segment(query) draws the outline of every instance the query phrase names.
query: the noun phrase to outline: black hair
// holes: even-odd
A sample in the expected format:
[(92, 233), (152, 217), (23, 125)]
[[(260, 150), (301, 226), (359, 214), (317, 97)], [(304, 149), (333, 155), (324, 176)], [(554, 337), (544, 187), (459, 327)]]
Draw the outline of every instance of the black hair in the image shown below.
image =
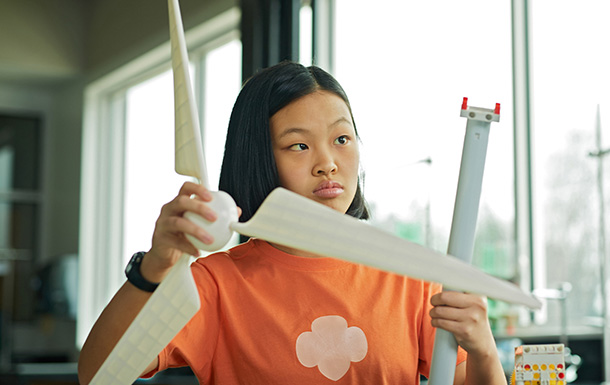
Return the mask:
[[(329, 91), (342, 98), (348, 107), (353, 122), (353, 117), (350, 104), (346, 94), (340, 84), (328, 73), (316, 66), (306, 67), (297, 63), (286, 61), (260, 71), (246, 81), (234, 104), (229, 123), (218, 189), (228, 192), (242, 210), (241, 221), (246, 221), (250, 219), (270, 192), (275, 188), (280, 186), (278, 173), (272, 147), (269, 121), (274, 114), (295, 100), (319, 90)], [(369, 213), (359, 180), (355, 196), (346, 213), (359, 219), (369, 219)]]

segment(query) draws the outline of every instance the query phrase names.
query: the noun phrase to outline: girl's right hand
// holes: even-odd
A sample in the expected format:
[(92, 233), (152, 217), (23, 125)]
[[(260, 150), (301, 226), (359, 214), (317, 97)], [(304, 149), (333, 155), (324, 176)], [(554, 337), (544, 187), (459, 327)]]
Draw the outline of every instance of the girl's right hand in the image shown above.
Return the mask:
[(205, 202), (212, 201), (212, 194), (202, 185), (190, 182), (185, 182), (176, 197), (171, 201), (163, 206), (156, 223), (152, 239), (152, 246), (142, 261), (141, 272), (146, 279), (152, 282), (160, 282), (184, 252), (194, 256), (199, 256), (200, 252), (183, 234), (189, 234), (207, 244), (211, 244), (213, 240), (212, 236), (203, 229), (183, 217), (184, 213), (188, 211), (199, 215), (207, 220), (213, 222), (218, 218), (216, 214)]

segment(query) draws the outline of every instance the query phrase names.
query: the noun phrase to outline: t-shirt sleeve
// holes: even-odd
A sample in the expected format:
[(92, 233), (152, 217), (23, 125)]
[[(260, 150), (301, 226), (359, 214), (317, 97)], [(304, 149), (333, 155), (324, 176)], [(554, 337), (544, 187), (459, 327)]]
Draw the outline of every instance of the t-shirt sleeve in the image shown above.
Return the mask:
[[(431, 320), (429, 313), (432, 308), (430, 301), (432, 296), (440, 292), (442, 288), (440, 284), (424, 282), (423, 287), (423, 292), (422, 319), (420, 333), (419, 367), (419, 372), (428, 378), (430, 372), (436, 328), (431, 325)], [(467, 357), (467, 352), (462, 348), (458, 346), (458, 352), (456, 365), (457, 365), (465, 361)]]
[[(196, 362), (198, 367), (204, 370), (211, 362), (217, 339), (219, 327), (219, 320), (217, 311), (218, 305), (218, 287), (215, 280), (206, 267), (197, 263), (192, 263), (191, 270), (199, 292), (201, 307), (193, 317), (178, 333), (173, 339), (158, 355), (158, 366), (150, 372), (145, 374), (141, 378), (151, 378), (157, 373), (169, 368), (188, 366), (192, 366), (191, 363)], [(203, 345), (207, 349), (200, 349)]]

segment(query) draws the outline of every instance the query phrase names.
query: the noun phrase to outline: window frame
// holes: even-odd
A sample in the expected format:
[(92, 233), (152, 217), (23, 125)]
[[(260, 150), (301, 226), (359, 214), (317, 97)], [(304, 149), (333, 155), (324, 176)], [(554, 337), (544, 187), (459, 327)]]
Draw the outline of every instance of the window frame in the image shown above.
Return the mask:
[[(533, 291), (535, 287), (544, 287), (545, 266), (544, 261), (536, 264), (535, 251), (534, 222), (532, 180), (532, 143), (531, 132), (532, 122), (531, 109), (532, 105), (530, 97), (531, 83), (530, 75), (531, 71), (530, 30), (530, 6), (528, 0), (513, 0), (511, 3), (512, 15), (513, 105), (514, 174), (515, 220), (515, 259), (518, 263), (521, 280), (519, 284), (522, 289), (528, 291)], [(527, 325), (532, 317), (531, 313), (526, 309), (520, 309), (520, 322)], [(546, 317), (546, 312), (538, 312), (538, 321), (542, 322)]]

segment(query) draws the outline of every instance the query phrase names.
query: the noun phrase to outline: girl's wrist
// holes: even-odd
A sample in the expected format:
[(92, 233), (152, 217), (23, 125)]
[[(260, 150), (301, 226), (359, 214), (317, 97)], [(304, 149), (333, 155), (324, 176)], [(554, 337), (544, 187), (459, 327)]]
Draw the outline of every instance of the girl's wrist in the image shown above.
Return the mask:
[(141, 265), (141, 274), (143, 278), (150, 282), (155, 283), (160, 283), (165, 277), (168, 274), (171, 267), (164, 263), (160, 263), (159, 258), (155, 258), (154, 256), (150, 255), (150, 250), (143, 258)]

